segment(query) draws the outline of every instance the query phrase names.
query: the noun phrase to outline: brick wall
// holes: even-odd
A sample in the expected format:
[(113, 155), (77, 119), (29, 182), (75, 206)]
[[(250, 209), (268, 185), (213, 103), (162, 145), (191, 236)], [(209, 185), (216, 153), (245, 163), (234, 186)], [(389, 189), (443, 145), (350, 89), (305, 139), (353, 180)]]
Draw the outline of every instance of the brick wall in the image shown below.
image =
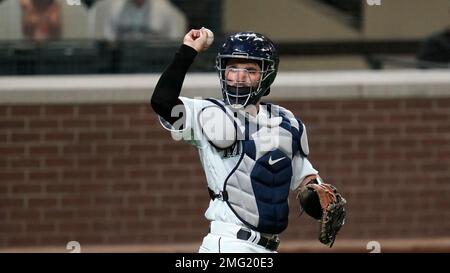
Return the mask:
[[(203, 215), (209, 201), (205, 179), (195, 150), (187, 145), (172, 140), (167, 132), (162, 129), (150, 107), (144, 104), (97, 104), (49, 105), (0, 105), (0, 248), (27, 246), (65, 246), (68, 241), (76, 240), (83, 244), (150, 244), (192, 242), (200, 243), (207, 230), (208, 224)], [(293, 110), (307, 125), (311, 152), (310, 158), (325, 180), (336, 185), (343, 193), (349, 204), (347, 222), (340, 234), (340, 238), (359, 239), (433, 237), (450, 236), (450, 115), (450, 99), (429, 98), (425, 99), (355, 100), (331, 100), (279, 101), (281, 105)], [(297, 218), (297, 203), (292, 198), (290, 225), (282, 236), (284, 240), (303, 239), (315, 239), (317, 235), (317, 223), (305, 216)]]

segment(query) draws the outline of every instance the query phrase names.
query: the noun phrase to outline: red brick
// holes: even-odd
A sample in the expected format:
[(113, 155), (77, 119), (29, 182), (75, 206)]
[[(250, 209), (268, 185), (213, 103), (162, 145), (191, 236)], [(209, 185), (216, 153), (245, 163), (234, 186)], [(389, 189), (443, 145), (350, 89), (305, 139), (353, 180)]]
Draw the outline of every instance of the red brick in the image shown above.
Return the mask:
[(39, 141), (41, 137), (40, 134), (36, 133), (12, 133), (10, 138), (13, 143), (33, 142), (35, 142)]
[(74, 210), (72, 210), (65, 208), (60, 209), (52, 208), (46, 208), (43, 212), (43, 218), (46, 220), (52, 220), (65, 221), (69, 220), (74, 219), (75, 215), (75, 214)]
[(45, 115), (49, 116), (50, 117), (71, 116), (73, 116), (75, 112), (75, 108), (73, 106), (67, 105), (47, 105), (45, 108)]
[(18, 159), (15, 159), (10, 161), (11, 165), (11, 168), (39, 168), (41, 164), (40, 160), (36, 159), (22, 158)]
[(112, 132), (111, 137), (112, 140), (136, 140), (141, 139), (141, 133), (137, 131), (119, 131), (115, 132)]
[(161, 129), (157, 131), (145, 132), (144, 135), (143, 139), (159, 139), (166, 140), (167, 143), (173, 144), (174, 142), (174, 140), (173, 140), (170, 132), (166, 130), (162, 129)]
[(390, 146), (393, 147), (397, 148), (400, 147), (405, 148), (409, 148), (416, 147), (417, 146), (419, 142), (415, 139), (401, 138), (398, 138), (390, 140)]
[(338, 106), (336, 105), (338, 104), (332, 101), (310, 101), (308, 106), (310, 107), (308, 108), (314, 111), (327, 110), (336, 110)]
[(6, 133), (0, 133), (0, 143), (6, 143), (8, 140), (8, 134)]
[(123, 119), (98, 119), (94, 121), (94, 127), (97, 128), (113, 129), (114, 128), (124, 128), (125, 126), (125, 120)]
[(119, 234), (121, 235), (108, 236), (105, 240), (107, 244), (132, 244), (141, 243), (138, 239), (138, 237), (134, 235), (128, 235)]
[(58, 202), (59, 201), (55, 198), (30, 198), (28, 201), (28, 206), (32, 208), (39, 207), (43, 207), (41, 208), (48, 207), (56, 207)]
[(2, 209), (17, 208), (23, 208), (25, 205), (25, 200), (16, 196), (17, 197), (7, 198), (0, 198), (0, 206)]
[[(328, 137), (331, 135), (337, 135), (339, 130), (339, 128), (330, 126), (331, 127), (326, 127), (316, 128), (312, 130), (308, 130), (308, 128), (307, 127), (308, 132), (307, 132), (310, 136), (314, 135), (316, 137), (325, 136), (323, 137)], [(344, 129), (343, 129), (339, 131), (344, 131)]]
[(69, 196), (65, 196), (61, 198), (61, 207), (64, 208), (79, 208), (92, 207), (92, 198), (88, 197)]
[(139, 157), (135, 157), (125, 156), (124, 157), (118, 158), (113, 158), (112, 164), (114, 167), (133, 166), (139, 166), (141, 162), (140, 158)]
[(333, 114), (335, 115), (326, 116), (325, 121), (327, 124), (334, 123), (347, 123), (347, 124), (352, 122), (353, 120), (352, 116), (348, 114)]
[(122, 228), (122, 223), (118, 222), (94, 222), (93, 225), (93, 230), (98, 233), (108, 232), (119, 233)]
[(356, 118), (359, 123), (384, 123), (387, 121), (387, 117), (385, 113), (381, 112), (377, 113), (362, 113), (356, 116), (358, 117)]
[(131, 231), (140, 231), (138, 230), (145, 231), (151, 231), (156, 229), (156, 223), (153, 221), (134, 221), (130, 220), (125, 224), (125, 228)]
[(154, 154), (159, 152), (160, 150), (160, 146), (156, 143), (149, 143), (145, 144), (130, 144), (129, 149), (130, 153), (134, 154), (137, 153), (149, 153)]
[(429, 148), (434, 146), (437, 147), (449, 147), (450, 145), (450, 138), (448, 137), (444, 138), (446, 137), (439, 138), (441, 137), (428, 137), (430, 138), (426, 138), (421, 141), (423, 146)]
[(171, 195), (165, 195), (161, 196), (162, 198), (162, 202), (166, 204), (173, 204), (177, 203), (182, 204), (186, 204), (188, 201), (189, 197), (185, 195), (180, 195), (175, 194)]
[(11, 107), (6, 106), (2, 106), (4, 105), (0, 106), (0, 116), (3, 117), (7, 117), (9, 114), (9, 108)]
[(438, 125), (436, 128), (436, 133), (439, 134), (446, 134), (450, 133), (450, 126), (449, 124), (445, 124), (443, 125)]
[(124, 148), (127, 148), (123, 145), (104, 144), (97, 144), (96, 147), (96, 152), (101, 155), (108, 154), (115, 154), (119, 153), (120, 154), (124, 154), (126, 149)]
[(405, 128), (405, 132), (408, 134), (428, 134), (433, 133), (433, 127), (429, 125), (419, 125), (417, 126), (408, 126)]
[(450, 99), (448, 98), (441, 98), (437, 100), (436, 101), (437, 106), (441, 108), (448, 109), (450, 108)]
[(87, 184), (80, 184), (79, 187), (79, 191), (83, 193), (96, 193), (94, 192), (104, 193), (108, 191), (109, 187), (109, 185), (108, 184), (94, 183), (89, 183)]
[(113, 170), (104, 169), (100, 169), (95, 172), (95, 178), (96, 180), (100, 180), (104, 179), (109, 180), (119, 179), (120, 180), (124, 178), (125, 177), (125, 173), (124, 170), (113, 169)]
[(29, 179), (32, 180), (53, 180), (53, 181), (58, 179), (58, 173), (54, 171), (33, 171), (29, 173)]
[(129, 178), (132, 179), (140, 179), (142, 178), (147, 179), (154, 178), (155, 176), (155, 171), (151, 169), (141, 170), (143, 169), (139, 169), (135, 170), (131, 170), (129, 173)]
[[(134, 128), (134, 127), (139, 128), (151, 128), (156, 125), (152, 124), (152, 120), (151, 120), (147, 118), (141, 118), (131, 117), (129, 121), (129, 125)], [(157, 124), (156, 126), (158, 126)]]
[(340, 105), (341, 109), (347, 111), (347, 110), (351, 111), (360, 110), (365, 111), (370, 110), (371, 105), (370, 105), (369, 101), (351, 100), (342, 100), (344, 101), (340, 101)]
[(0, 170), (3, 169), (7, 168), (8, 164), (8, 160), (5, 158), (0, 158)]
[(68, 234), (55, 235), (55, 233), (47, 234), (48, 233), (43, 233), (39, 238), (39, 245), (42, 246), (58, 246), (57, 250), (53, 252), (60, 253), (65, 253), (70, 251), (66, 249), (66, 247), (67, 243), (71, 241), (73, 241), (72, 240)]
[(130, 195), (127, 200), (128, 200), (127, 203), (131, 206), (136, 206), (147, 205), (152, 203), (153, 196), (149, 195), (145, 195), (139, 194), (141, 195)]
[(0, 233), (15, 233), (23, 231), (23, 225), (19, 223), (7, 223), (4, 222), (0, 223)]
[(86, 154), (90, 154), (94, 151), (93, 150), (92, 146), (88, 143), (84, 144), (76, 145), (67, 144), (64, 144), (62, 147), (62, 154), (64, 154), (66, 156), (76, 155), (81, 154), (85, 155)]
[(394, 123), (405, 123), (418, 122), (420, 121), (419, 117), (419, 113), (415, 112), (410, 112), (412, 113), (398, 113), (392, 114), (392, 112), (389, 116), (389, 122)]
[(71, 184), (47, 184), (45, 190), (46, 192), (51, 194), (56, 193), (73, 193), (76, 189), (75, 185)]
[(107, 133), (105, 132), (81, 132), (78, 137), (81, 142), (101, 141), (103, 141), (107, 140)]
[(20, 106), (11, 106), (11, 116), (29, 116), (36, 117), (40, 116), (42, 111), (42, 107), (40, 106), (22, 105), (18, 105)]
[(61, 123), (61, 124), (64, 129), (72, 129), (81, 128), (86, 129), (90, 128), (92, 123), (91, 120), (87, 119), (63, 119)]
[(23, 220), (35, 222), (39, 221), (41, 218), (41, 213), (39, 209), (32, 208), (22, 209), (15, 208), (15, 209), (10, 211), (10, 218), (12, 222), (13, 222), (17, 220)]
[(47, 141), (51, 142), (54, 141), (60, 141), (73, 142), (75, 138), (75, 136), (73, 133), (67, 132), (49, 132), (44, 135), (44, 140)]
[(75, 214), (77, 218), (93, 219), (98, 220), (106, 219), (108, 214), (106, 209), (90, 208), (77, 208), (76, 213), (77, 214)]
[(154, 217), (159, 219), (160, 218), (167, 217), (167, 215), (170, 215), (170, 211), (168, 211), (168, 209), (164, 207), (152, 207), (144, 210), (144, 216), (147, 217)]
[(381, 151), (379, 150), (374, 152), (373, 157), (376, 160), (396, 160), (401, 159), (403, 158), (402, 153), (390, 150), (386, 151)]
[(81, 179), (86, 180), (91, 178), (92, 176), (92, 171), (88, 170), (72, 169), (65, 169), (62, 173), (63, 180), (64, 179)]
[(433, 105), (433, 102), (430, 100), (426, 100), (419, 99), (415, 100), (409, 100), (405, 101), (405, 107), (408, 109), (431, 109)]
[(138, 104), (116, 104), (111, 107), (112, 109), (112, 114), (115, 115), (122, 115), (122, 114), (126, 115), (135, 116), (139, 116), (143, 111), (144, 110), (142, 106)]
[(29, 149), (30, 156), (31, 155), (46, 155), (48, 156), (53, 155), (53, 156), (58, 154), (58, 147), (53, 145), (44, 145), (40, 146), (31, 146)]
[(23, 155), (25, 152), (25, 147), (21, 146), (0, 146), (0, 154), (5, 156), (12, 155)]
[(131, 219), (129, 218), (139, 219), (140, 212), (138, 208), (118, 208), (111, 211), (111, 218), (116, 219), (121, 219), (126, 218)]
[(310, 124), (315, 124), (320, 122), (320, 118), (317, 116), (313, 114), (303, 113), (299, 114), (301, 115), (297, 115), (295, 116), (301, 118), (302, 121), (308, 129), (308, 126)]
[(102, 206), (109, 206), (107, 207), (114, 206), (123, 206), (125, 202), (125, 200), (123, 196), (98, 196), (94, 197), (94, 203), (95, 207)]
[(46, 162), (44, 164), (46, 168), (61, 167), (68, 167), (66, 168), (74, 167), (75, 165), (75, 160), (71, 158), (68, 158), (68, 156), (64, 156), (60, 157), (54, 157), (46, 158), (44, 162)]
[(443, 160), (448, 159), (450, 159), (450, 151), (447, 147), (447, 149), (439, 149), (437, 152), (437, 159)]
[(108, 164), (108, 158), (100, 156), (96, 156), (94, 157), (83, 157), (78, 159), (78, 166), (81, 167), (106, 167)]
[[(179, 232), (175, 233), (174, 237), (174, 241), (179, 242), (190, 242), (194, 239), (197, 239), (194, 241), (198, 241), (202, 239), (202, 235), (197, 232), (184, 232), (184, 233), (181, 231), (185, 229), (182, 226), (180, 229), (179, 227)], [(178, 227), (177, 228), (178, 230)]]
[(25, 129), (25, 121), (23, 120), (0, 120), (0, 128), (3, 132), (3, 130), (20, 129)]
[(136, 183), (132, 183), (129, 181), (125, 183), (117, 183), (112, 185), (112, 189), (113, 191), (122, 192), (137, 192), (141, 189), (141, 185)]
[(376, 100), (372, 102), (373, 109), (376, 110), (397, 110), (401, 108), (402, 104), (400, 101), (394, 100)]
[(54, 119), (45, 119), (41, 120), (29, 120), (29, 128), (32, 129), (54, 129), (58, 128), (58, 121)]
[(51, 233), (55, 231), (56, 229), (56, 225), (53, 223), (28, 223), (25, 228), (25, 230), (27, 233), (40, 232), (47, 233)]
[(14, 180), (15, 181), (20, 180), (24, 180), (25, 178), (25, 174), (24, 172), (14, 171), (0, 171), (0, 181), (10, 181)]
[(387, 125), (385, 126), (377, 126), (373, 128), (373, 134), (376, 135), (396, 135), (400, 133), (400, 128), (399, 126)]
[(89, 225), (88, 223), (80, 222), (69, 222), (67, 221), (59, 224), (59, 229), (62, 233), (66, 233), (73, 232), (82, 234), (87, 232), (89, 229)]
[(449, 122), (450, 120), (450, 114), (435, 112), (423, 112), (421, 116), (423, 121), (428, 122), (441, 122), (445, 121)]
[(9, 236), (6, 241), (8, 245), (16, 247), (23, 247), (36, 246), (38, 239), (36, 236), (26, 235), (16, 235), (12, 236)]
[(385, 169), (385, 167), (380, 165), (364, 164), (362, 164), (357, 168), (358, 170), (358, 172), (363, 173), (380, 174), (379, 173), (384, 171)]
[(106, 115), (108, 112), (108, 106), (104, 105), (80, 105), (78, 108), (78, 112), (80, 116), (85, 115), (96, 115), (94, 116), (102, 115)]
[(41, 192), (42, 191), (42, 187), (41, 185), (31, 184), (14, 184), (13, 186), (12, 184), (12, 188), (11, 192), (14, 194), (20, 195), (31, 194), (36, 194)]
[(449, 167), (448, 164), (449, 163), (441, 162), (436, 162), (432, 163), (426, 163), (422, 164), (420, 169), (425, 172), (448, 172)]
[(351, 161), (355, 160), (356, 161), (369, 159), (367, 158), (369, 157), (367, 152), (343, 152), (341, 158), (344, 160), (351, 160)]
[[(87, 242), (88, 244), (97, 245), (104, 244), (106, 243), (105, 238), (106, 236), (96, 233), (92, 233), (94, 234), (76, 234), (76, 237), (69, 240), (73, 242), (73, 240), (80, 242), (81, 246), (81, 252), (85, 251), (84, 250), (84, 242)], [(70, 241), (68, 240), (66, 242)]]
[(389, 172), (410, 172), (413, 167), (413, 165), (409, 162), (402, 162), (398, 163), (393, 163), (389, 165)]

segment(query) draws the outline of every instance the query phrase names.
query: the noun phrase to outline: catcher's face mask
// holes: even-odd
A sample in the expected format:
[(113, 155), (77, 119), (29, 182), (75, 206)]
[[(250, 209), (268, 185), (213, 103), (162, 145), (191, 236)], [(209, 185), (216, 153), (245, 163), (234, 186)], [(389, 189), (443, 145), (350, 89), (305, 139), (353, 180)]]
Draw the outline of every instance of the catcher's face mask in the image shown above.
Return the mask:
[(225, 102), (234, 108), (242, 108), (249, 104), (255, 104), (259, 98), (255, 98), (255, 95), (260, 88), (261, 82), (261, 70), (259, 65), (254, 61), (230, 59), (223, 73), (224, 78), (221, 78), (221, 84), (223, 88), (223, 93)]

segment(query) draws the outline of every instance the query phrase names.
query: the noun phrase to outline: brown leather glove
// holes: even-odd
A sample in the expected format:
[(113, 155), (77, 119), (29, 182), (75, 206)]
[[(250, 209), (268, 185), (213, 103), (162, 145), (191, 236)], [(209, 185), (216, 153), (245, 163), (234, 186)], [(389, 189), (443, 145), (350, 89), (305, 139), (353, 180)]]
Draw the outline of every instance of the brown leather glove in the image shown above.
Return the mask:
[(337, 190), (333, 185), (327, 184), (315, 184), (311, 183), (311, 184), (306, 185), (306, 188), (314, 190), (317, 194), (319, 198), (320, 203), (322, 210), (322, 215), (319, 221), (320, 225), (319, 234), (319, 241), (324, 244), (332, 247), (335, 240), (337, 234), (345, 222), (346, 212), (345, 207), (346, 201)]

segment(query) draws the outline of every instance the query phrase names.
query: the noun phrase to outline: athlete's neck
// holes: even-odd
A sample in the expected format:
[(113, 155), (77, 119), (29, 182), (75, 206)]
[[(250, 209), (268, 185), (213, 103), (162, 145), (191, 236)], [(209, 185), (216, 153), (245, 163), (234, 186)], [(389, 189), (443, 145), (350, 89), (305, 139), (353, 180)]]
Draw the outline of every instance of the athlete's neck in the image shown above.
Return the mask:
[(244, 111), (255, 117), (257, 116), (259, 112), (260, 102), (258, 101), (255, 105), (251, 104), (246, 106), (244, 109)]

